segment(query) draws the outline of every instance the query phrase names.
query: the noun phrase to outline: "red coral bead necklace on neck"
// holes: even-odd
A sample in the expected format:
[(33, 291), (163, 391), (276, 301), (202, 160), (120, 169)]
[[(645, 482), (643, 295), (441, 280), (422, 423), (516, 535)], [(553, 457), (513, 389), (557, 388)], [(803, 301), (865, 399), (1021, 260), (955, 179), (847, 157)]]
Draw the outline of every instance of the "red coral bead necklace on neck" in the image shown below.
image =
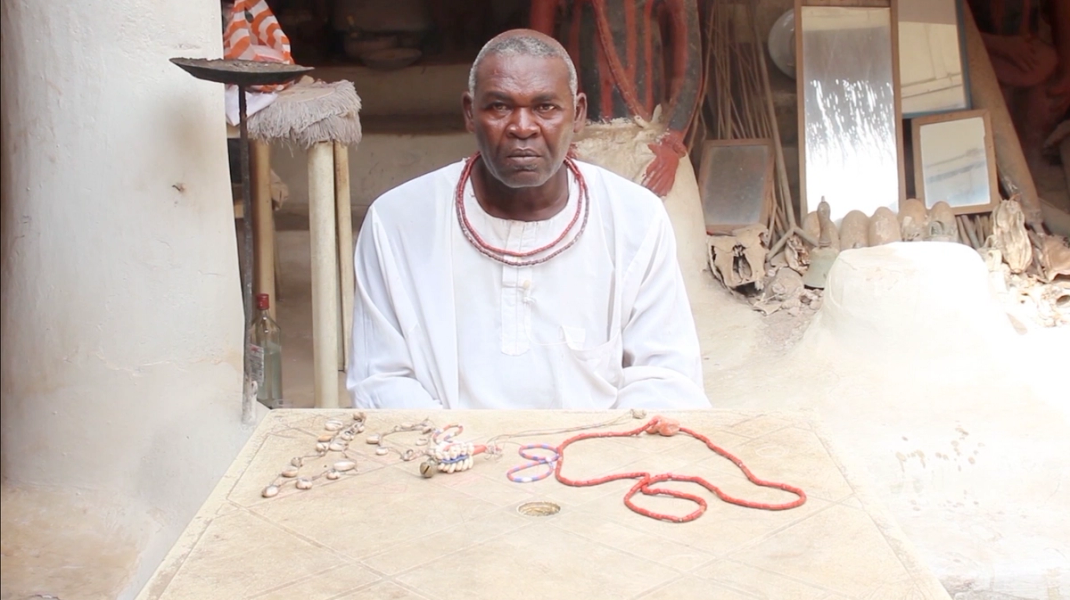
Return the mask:
[[(468, 218), (465, 207), (464, 192), (474, 166), (481, 154), (477, 151), (465, 162), (455, 193), (455, 201), (457, 216), (460, 227), (466, 238), (480, 253), (507, 266), (522, 267), (544, 263), (555, 257), (575, 244), (586, 228), (590, 210), (589, 194), (585, 180), (574, 160), (566, 158), (563, 164), (576, 179), (579, 189), (579, 195), (575, 213), (565, 229), (550, 243), (529, 251), (519, 252), (493, 246), (485, 241), (475, 230)], [(571, 231), (576, 228), (578, 223), (578, 230), (570, 240), (565, 241)]]

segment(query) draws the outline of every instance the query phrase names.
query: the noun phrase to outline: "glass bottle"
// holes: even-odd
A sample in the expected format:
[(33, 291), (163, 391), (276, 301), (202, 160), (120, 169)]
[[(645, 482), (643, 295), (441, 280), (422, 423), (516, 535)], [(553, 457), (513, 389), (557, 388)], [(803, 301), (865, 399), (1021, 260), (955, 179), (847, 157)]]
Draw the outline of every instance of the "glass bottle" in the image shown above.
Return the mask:
[(282, 393), (281, 330), (277, 323), (270, 316), (270, 298), (268, 294), (258, 294), (256, 298), (257, 310), (248, 331), (249, 356), (252, 378), (258, 385), (257, 400), (269, 408), (273, 409), (282, 407)]

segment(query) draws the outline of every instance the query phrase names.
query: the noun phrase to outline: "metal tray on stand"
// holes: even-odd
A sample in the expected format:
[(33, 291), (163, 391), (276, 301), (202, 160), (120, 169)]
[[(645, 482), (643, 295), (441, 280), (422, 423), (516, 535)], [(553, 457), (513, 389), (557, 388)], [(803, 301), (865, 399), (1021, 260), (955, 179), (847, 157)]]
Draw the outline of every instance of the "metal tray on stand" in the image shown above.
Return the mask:
[(171, 62), (178, 66), (196, 78), (213, 82), (243, 86), (268, 85), (285, 83), (312, 71), (312, 67), (283, 63), (260, 61), (220, 59), (171, 58)]
[[(170, 61), (197, 79), (238, 86), (240, 133), (240, 158), (242, 189), (243, 227), (243, 248), (247, 258), (241, 273), (246, 327), (253, 319), (252, 285), (253, 237), (251, 218), (252, 213), (251, 200), (246, 95), (246, 87), (251, 86), (284, 84), (312, 71), (312, 67), (276, 62), (227, 59), (171, 58)], [(253, 401), (247, 386), (242, 405), (242, 421), (247, 424), (253, 421)], [(247, 346), (245, 350), (244, 371), (247, 384), (251, 377), (251, 365)]]

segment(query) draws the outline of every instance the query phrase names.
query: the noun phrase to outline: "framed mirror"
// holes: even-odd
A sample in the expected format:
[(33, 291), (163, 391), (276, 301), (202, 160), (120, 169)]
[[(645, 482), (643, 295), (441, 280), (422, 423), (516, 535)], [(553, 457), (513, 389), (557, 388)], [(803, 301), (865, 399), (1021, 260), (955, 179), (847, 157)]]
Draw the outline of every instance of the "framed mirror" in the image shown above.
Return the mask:
[(898, 0), (898, 30), (901, 109), (905, 118), (970, 108), (967, 74), (964, 67), (965, 41), (961, 28), (962, 0)]
[(727, 234), (741, 227), (754, 224), (766, 224), (772, 204), (775, 153), (772, 141), (767, 139), (739, 139), (735, 140), (710, 140), (703, 143), (699, 176), (699, 187), (707, 234)]
[(801, 210), (804, 215), (824, 198), (830, 206), (832, 221), (837, 222), (850, 211), (859, 210), (870, 216), (881, 206), (897, 211), (905, 196), (900, 103), (898, 93), (898, 72), (896, 0), (796, 0), (796, 75), (799, 103), (800, 184)]
[(941, 200), (948, 202), (954, 214), (966, 214), (992, 211), (998, 204), (1000, 199), (997, 178), (994, 147), (988, 110), (969, 110), (912, 118), (912, 132), (916, 194), (928, 209)]

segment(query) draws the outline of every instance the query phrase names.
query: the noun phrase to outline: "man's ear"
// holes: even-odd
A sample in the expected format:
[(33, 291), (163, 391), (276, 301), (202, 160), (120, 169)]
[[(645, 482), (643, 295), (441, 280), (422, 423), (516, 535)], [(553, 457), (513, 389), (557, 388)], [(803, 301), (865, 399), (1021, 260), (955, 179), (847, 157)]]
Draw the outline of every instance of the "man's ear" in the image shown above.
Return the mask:
[(586, 123), (587, 117), (587, 99), (585, 93), (577, 93), (575, 103), (574, 130), (575, 133), (579, 133), (583, 128)]
[(467, 131), (474, 132), (473, 98), (469, 92), (464, 92), (462, 96), (462, 108)]

